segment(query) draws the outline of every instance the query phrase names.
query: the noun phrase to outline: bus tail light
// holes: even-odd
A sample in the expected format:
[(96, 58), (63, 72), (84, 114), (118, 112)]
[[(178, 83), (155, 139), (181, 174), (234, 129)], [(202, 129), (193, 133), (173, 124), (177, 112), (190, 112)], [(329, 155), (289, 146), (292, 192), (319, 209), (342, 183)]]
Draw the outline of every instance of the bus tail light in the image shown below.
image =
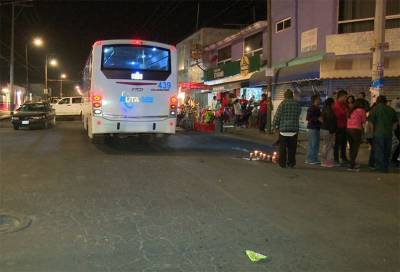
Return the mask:
[(96, 115), (98, 115), (102, 113), (101, 106), (102, 108), (102, 97), (99, 95), (93, 95), (92, 100), (93, 113)]
[(101, 102), (93, 102), (93, 107), (96, 108), (101, 108)]
[(176, 96), (172, 96), (171, 98), (170, 96), (170, 106), (175, 106), (175, 109), (178, 103), (178, 100)]
[(95, 101), (101, 101), (102, 99), (100, 95), (94, 95), (93, 97), (93, 101), (97, 102)]
[(175, 116), (177, 115), (177, 110), (178, 100), (176, 96), (172, 96), (171, 98), (170, 96), (170, 102), (169, 100), (170, 108), (170, 116), (174, 117)]

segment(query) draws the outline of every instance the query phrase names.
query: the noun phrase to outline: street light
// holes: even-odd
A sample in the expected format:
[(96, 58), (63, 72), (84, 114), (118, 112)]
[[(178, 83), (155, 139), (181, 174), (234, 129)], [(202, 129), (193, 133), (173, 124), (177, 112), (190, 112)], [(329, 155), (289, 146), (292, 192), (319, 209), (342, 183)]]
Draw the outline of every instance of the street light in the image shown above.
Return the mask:
[(62, 99), (63, 95), (62, 88), (63, 79), (66, 79), (67, 77), (68, 76), (64, 73), (63, 73), (61, 74), (60, 75), (60, 96)]
[(82, 93), (79, 85), (76, 85), (75, 88), (78, 94), (81, 95), (82, 95)]
[(49, 55), (46, 55), (45, 60), (45, 93), (46, 97), (47, 97), (49, 93), (48, 90), (48, 63), (49, 65), (54, 67), (58, 65), (58, 63), (56, 59), (55, 58), (51, 58), (49, 61)]
[(58, 65), (58, 61), (55, 59), (51, 59), (49, 62), (50, 65), (54, 67), (56, 67)]
[[(28, 43), (25, 43), (25, 55), (26, 61), (25, 65), (26, 71), (26, 91), (29, 91), (29, 72), (28, 51)], [(42, 47), (44, 42), (43, 42), (42, 38), (38, 37), (36, 37), (32, 40), (32, 44), (36, 47)]]
[(32, 43), (37, 47), (42, 47), (44, 42), (43, 42), (42, 38), (38, 37), (37, 37), (35, 38), (34, 38)]

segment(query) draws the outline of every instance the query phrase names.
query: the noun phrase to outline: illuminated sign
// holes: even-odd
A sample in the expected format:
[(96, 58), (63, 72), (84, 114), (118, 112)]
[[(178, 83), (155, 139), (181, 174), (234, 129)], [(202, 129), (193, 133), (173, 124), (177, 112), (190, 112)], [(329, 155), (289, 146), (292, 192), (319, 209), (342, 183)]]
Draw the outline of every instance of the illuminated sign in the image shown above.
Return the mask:
[(134, 91), (130, 90), (131, 91), (123, 91), (121, 94), (120, 99), (120, 103), (126, 107), (126, 108), (133, 109), (135, 104), (141, 103), (144, 104), (150, 104), (154, 102), (154, 97), (150, 96), (137, 96)]
[(131, 79), (136, 80), (142, 80), (143, 78), (143, 74), (138, 72), (134, 72), (136, 73), (131, 73)]
[(140, 98), (135, 96), (125, 96), (125, 103), (138, 103), (140, 102)]

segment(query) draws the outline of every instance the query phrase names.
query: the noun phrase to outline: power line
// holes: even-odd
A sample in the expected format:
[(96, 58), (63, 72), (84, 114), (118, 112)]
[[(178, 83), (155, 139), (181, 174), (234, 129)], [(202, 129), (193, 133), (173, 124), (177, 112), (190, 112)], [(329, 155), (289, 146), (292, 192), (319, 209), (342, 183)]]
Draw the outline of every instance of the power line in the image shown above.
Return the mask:
[(178, 2), (177, 4), (170, 9), (168, 10), (167, 11), (165, 15), (160, 17), (160, 19), (150, 28), (150, 32), (151, 32), (162, 22), (166, 19), (167, 19), (168, 16), (181, 5), (181, 2)]
[(234, 6), (240, 2), (240, 0), (237, 0), (232, 3), (232, 4), (228, 6), (224, 9), (215, 15), (204, 22), (202, 23), (205, 25), (209, 22), (222, 15), (229, 10)]
[(16, 7), (17, 5), (19, 6), (23, 6), (30, 7), (32, 6), (28, 5), (25, 4), (33, 2), (33, 0), (4, 0), (2, 1), (4, 2), (0, 3), (0, 6), (12, 5), (13, 3)]

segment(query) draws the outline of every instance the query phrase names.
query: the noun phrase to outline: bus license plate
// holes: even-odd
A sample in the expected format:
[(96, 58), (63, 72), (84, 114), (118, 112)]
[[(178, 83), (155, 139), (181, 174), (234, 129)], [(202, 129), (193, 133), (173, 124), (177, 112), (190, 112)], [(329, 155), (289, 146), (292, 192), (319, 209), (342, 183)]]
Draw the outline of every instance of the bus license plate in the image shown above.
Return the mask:
[(22, 124), (25, 125), (29, 124), (29, 120), (24, 120), (23, 119)]

